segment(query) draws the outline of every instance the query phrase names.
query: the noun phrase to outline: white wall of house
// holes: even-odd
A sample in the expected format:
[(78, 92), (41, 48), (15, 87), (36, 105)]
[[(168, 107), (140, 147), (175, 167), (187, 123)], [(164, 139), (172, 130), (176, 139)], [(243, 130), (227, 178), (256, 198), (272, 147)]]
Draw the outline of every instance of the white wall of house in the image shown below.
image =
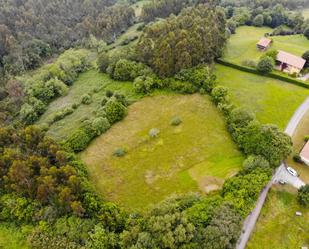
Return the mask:
[(309, 158), (301, 157), (302, 161), (307, 165), (309, 166)]

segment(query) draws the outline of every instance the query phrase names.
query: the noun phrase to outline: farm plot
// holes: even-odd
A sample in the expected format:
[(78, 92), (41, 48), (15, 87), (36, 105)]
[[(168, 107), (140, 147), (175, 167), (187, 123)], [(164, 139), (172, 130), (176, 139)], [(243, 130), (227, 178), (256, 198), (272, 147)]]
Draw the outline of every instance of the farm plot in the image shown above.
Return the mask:
[[(128, 116), (122, 121), (113, 126), (110, 130), (93, 141), (87, 149), (80, 154), (81, 159), (87, 164), (91, 177), (95, 183), (98, 190), (107, 198), (130, 210), (144, 210), (153, 203), (157, 203), (173, 193), (183, 193), (195, 191), (207, 192), (211, 190), (218, 189), (226, 178), (236, 173), (241, 166), (243, 158), (232, 141), (226, 129), (224, 120), (216, 108), (208, 98), (199, 94), (191, 95), (166, 94), (152, 97), (147, 97), (130, 106)], [(171, 125), (171, 120), (177, 116), (183, 122), (177, 126)], [(114, 157), (114, 152), (120, 149), (127, 153), (122, 157)], [(151, 129), (157, 129), (158, 137), (152, 138), (148, 134)]]

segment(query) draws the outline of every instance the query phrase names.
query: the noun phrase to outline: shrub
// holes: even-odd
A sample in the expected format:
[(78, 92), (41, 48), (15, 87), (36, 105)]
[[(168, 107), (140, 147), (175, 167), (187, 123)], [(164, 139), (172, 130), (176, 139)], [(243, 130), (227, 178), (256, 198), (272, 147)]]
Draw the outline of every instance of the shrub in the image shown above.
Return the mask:
[(308, 40), (309, 38), (309, 25), (304, 31), (304, 35)]
[(293, 160), (298, 163), (303, 163), (300, 155), (298, 153), (293, 155)]
[(72, 149), (75, 152), (79, 152), (85, 149), (89, 143), (91, 141), (92, 137), (88, 135), (86, 131), (83, 129), (79, 129), (73, 133), (68, 139), (65, 143), (65, 145)]
[(268, 56), (263, 56), (258, 63), (257, 68), (258, 72), (263, 73), (263, 74), (270, 73), (274, 68), (274, 61), (272, 57)]
[(309, 141), (309, 135), (306, 135), (304, 138), (305, 143), (306, 142)]
[(113, 96), (114, 94), (115, 93), (111, 90), (107, 90), (105, 94), (107, 98), (108, 97), (109, 98)]
[(156, 128), (152, 128), (149, 132), (149, 136), (152, 138), (154, 138), (158, 137), (158, 136), (160, 132), (160, 130)]
[(115, 93), (114, 95), (115, 99), (123, 105), (123, 106), (127, 107), (129, 103), (128, 102), (124, 94), (119, 93)]
[(306, 62), (305, 66), (306, 68), (309, 67), (309, 50), (307, 50), (302, 56), (303, 59), (307, 61)]
[(223, 86), (218, 86), (214, 88), (211, 93), (212, 98), (215, 104), (218, 105), (220, 103), (224, 103), (228, 102), (228, 88), (227, 88)]
[(271, 50), (267, 52), (266, 53), (265, 55), (270, 57), (275, 61), (276, 61), (278, 53), (278, 51), (276, 50)]
[(133, 83), (134, 89), (134, 90), (136, 93), (147, 94), (151, 92), (154, 87), (155, 83), (154, 79), (152, 77), (144, 76), (138, 76), (134, 81), (134, 85)]
[(119, 148), (115, 150), (113, 154), (114, 156), (118, 157), (122, 157), (126, 154), (126, 150), (122, 148)]
[(309, 184), (307, 184), (303, 186), (298, 190), (298, 201), (301, 205), (305, 207), (309, 207)]
[(31, 124), (35, 122), (38, 118), (39, 117), (37, 112), (35, 111), (34, 107), (30, 105), (27, 103), (25, 103), (21, 108), (20, 112), (20, 116), (22, 120), (25, 124)]
[(182, 123), (182, 119), (179, 117), (175, 117), (171, 120), (170, 124), (174, 126), (177, 126), (181, 124)]
[(100, 72), (106, 73), (108, 67), (110, 62), (110, 59), (107, 53), (105, 52), (103, 52), (99, 54), (97, 61), (97, 65)]
[(250, 155), (243, 163), (243, 167), (246, 172), (250, 172), (256, 169), (257, 168), (261, 168), (268, 169), (270, 168), (270, 164), (269, 163), (263, 156), (257, 155)]
[(110, 124), (107, 118), (99, 117), (97, 118), (95, 118), (92, 122), (92, 128), (96, 136), (100, 135), (105, 132), (110, 128)]
[(70, 107), (67, 107), (55, 113), (52, 119), (52, 122), (54, 122), (58, 121), (62, 119), (66, 116), (71, 114), (75, 111)]
[(105, 96), (104, 96), (101, 101), (101, 106), (106, 106), (104, 105), (108, 102), (109, 98)]
[(256, 16), (253, 20), (252, 24), (257, 27), (259, 27), (263, 26), (264, 22), (264, 18), (262, 14), (260, 14)]
[(81, 103), (87, 105), (88, 105), (92, 103), (92, 97), (88, 94), (84, 94), (83, 96), (82, 94)]
[(123, 119), (123, 118), (126, 114), (126, 107), (121, 104), (120, 102), (115, 99), (110, 99), (106, 104), (104, 108), (104, 109), (106, 113), (108, 121), (109, 119), (110, 124), (112, 124)]
[(199, 90), (196, 86), (189, 82), (186, 82), (172, 79), (167, 83), (169, 84), (168, 87), (173, 91), (180, 93), (187, 94), (191, 94), (195, 93)]

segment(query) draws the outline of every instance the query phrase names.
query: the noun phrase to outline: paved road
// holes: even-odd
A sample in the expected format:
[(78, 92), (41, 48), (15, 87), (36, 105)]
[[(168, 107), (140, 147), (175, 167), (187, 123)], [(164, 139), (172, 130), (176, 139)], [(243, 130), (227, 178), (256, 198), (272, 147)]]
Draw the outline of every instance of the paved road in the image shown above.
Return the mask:
[[(298, 177), (294, 177), (288, 174), (286, 170), (286, 167), (284, 163), (282, 163), (273, 176), (271, 180), (264, 188), (261, 192), (255, 207), (251, 213), (247, 217), (244, 222), (241, 235), (237, 243), (236, 248), (239, 249), (244, 249), (247, 243), (254, 228), (262, 208), (270, 188), (275, 183), (282, 178), (296, 187), (299, 187), (304, 184)], [(297, 110), (294, 114), (286, 128), (285, 132), (289, 135), (292, 136), (300, 122), (305, 113), (309, 110), (309, 96), (304, 102)]]

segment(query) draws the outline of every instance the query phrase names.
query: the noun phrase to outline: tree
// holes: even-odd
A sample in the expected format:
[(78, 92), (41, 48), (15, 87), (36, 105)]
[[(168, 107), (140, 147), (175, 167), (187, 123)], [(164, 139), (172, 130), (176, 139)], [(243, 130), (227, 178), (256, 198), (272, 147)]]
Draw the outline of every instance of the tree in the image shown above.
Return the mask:
[(104, 107), (104, 109), (107, 115), (107, 118), (110, 124), (112, 124), (118, 121), (122, 120), (122, 119), (126, 114), (126, 107), (124, 106), (118, 101), (114, 99), (112, 99), (108, 101)]
[(298, 202), (305, 207), (309, 207), (309, 184), (307, 184), (303, 186), (298, 190)]
[(309, 25), (304, 31), (304, 35), (308, 40), (309, 38)]
[(309, 50), (305, 52), (302, 56), (302, 58), (306, 60), (306, 62), (305, 67), (309, 67)]
[(100, 53), (97, 60), (97, 64), (100, 72), (101, 72), (105, 73), (109, 65), (110, 61), (110, 59), (107, 53), (105, 52), (101, 52), (103, 53)]
[(274, 63), (275, 65), (273, 58), (269, 56), (263, 56), (258, 63), (257, 68), (258, 71), (264, 74), (269, 73), (274, 69)]
[(264, 22), (264, 18), (262, 14), (257, 15), (253, 20), (253, 23), (252, 23), (254, 26), (259, 27), (263, 26)]

